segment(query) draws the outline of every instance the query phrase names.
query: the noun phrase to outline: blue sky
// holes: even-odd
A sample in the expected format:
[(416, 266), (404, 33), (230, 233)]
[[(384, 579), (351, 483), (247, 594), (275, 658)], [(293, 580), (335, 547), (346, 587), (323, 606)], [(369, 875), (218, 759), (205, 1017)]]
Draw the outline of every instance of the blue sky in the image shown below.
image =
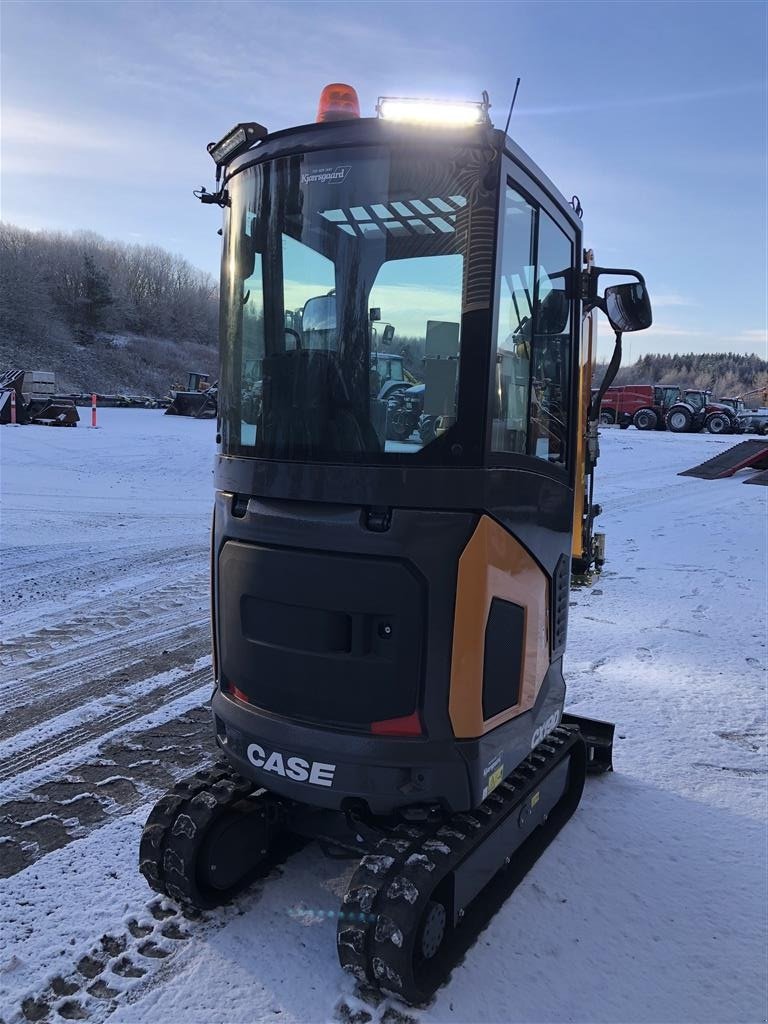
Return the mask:
[(767, 136), (768, 6), (762, 2), (464, 3), (256, 3), (46, 3), (5, 1), (0, 16), (2, 59), (2, 218), (27, 227), (95, 231), (111, 238), (163, 245), (215, 273), (218, 265), (217, 210), (196, 204), (190, 192), (213, 176), (205, 145), (239, 121), (259, 120), (273, 130), (313, 120), (321, 87), (329, 81), (348, 81), (358, 89), (364, 113), (372, 113), (378, 94), (473, 98), (488, 89), (495, 123), (503, 127), (516, 76), (523, 78), (510, 133), (566, 194), (581, 196), (587, 240), (602, 264), (633, 266), (645, 273), (654, 303), (655, 327), (632, 339), (632, 359), (646, 351), (734, 351), (766, 354)]

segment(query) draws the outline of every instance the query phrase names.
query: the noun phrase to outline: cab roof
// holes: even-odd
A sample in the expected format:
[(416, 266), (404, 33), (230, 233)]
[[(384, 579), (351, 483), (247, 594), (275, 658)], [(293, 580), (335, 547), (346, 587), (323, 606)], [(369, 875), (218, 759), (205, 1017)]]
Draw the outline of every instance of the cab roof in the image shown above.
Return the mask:
[(226, 169), (224, 184), (245, 168), (269, 160), (317, 150), (338, 149), (355, 146), (397, 144), (411, 144), (417, 147), (435, 149), (447, 146), (489, 146), (504, 153), (527, 174), (537, 182), (540, 187), (576, 227), (581, 228), (582, 222), (571, 204), (527, 153), (502, 131), (485, 125), (457, 128), (442, 128), (426, 129), (422, 126), (392, 122), (376, 118), (356, 118), (345, 120), (307, 124), (274, 132), (266, 136), (253, 147), (233, 160)]

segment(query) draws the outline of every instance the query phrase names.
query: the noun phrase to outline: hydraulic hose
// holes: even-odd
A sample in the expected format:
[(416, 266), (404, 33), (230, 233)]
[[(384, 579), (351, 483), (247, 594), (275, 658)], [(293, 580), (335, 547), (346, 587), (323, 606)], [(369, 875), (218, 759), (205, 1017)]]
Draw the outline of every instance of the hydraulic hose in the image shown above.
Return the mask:
[(605, 393), (614, 380), (620, 366), (622, 355), (622, 331), (615, 331), (615, 345), (612, 357), (600, 386), (590, 405), (589, 418), (592, 422), (599, 418), (599, 410)]

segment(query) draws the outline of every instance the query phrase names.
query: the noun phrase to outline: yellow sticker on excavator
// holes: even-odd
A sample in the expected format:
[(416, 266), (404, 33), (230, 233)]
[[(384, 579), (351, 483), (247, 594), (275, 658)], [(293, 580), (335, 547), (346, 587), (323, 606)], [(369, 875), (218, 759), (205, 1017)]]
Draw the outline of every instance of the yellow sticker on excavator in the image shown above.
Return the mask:
[(492, 792), (503, 780), (503, 765), (502, 765), (494, 771), (489, 777), (488, 782), (488, 793)]
[(540, 798), (540, 791), (537, 791), (531, 798), (530, 804), (531, 808), (535, 807), (538, 802)]

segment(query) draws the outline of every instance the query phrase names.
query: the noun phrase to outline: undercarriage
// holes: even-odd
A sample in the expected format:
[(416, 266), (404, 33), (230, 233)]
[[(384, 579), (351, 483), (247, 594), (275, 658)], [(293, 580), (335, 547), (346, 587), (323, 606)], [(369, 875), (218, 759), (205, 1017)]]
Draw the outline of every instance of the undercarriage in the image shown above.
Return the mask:
[(141, 842), (140, 868), (151, 887), (189, 910), (205, 910), (228, 902), (307, 840), (315, 840), (330, 858), (360, 859), (336, 913), (339, 963), (359, 980), (392, 992), (407, 1002), (418, 1004), (428, 1000), (494, 913), (578, 807), (587, 772), (611, 770), (610, 726), (573, 718), (557, 728), (472, 811), (446, 815), (439, 807), (417, 806), (386, 817), (376, 817), (352, 806), (343, 813), (301, 804), (273, 794), (237, 774), (226, 761), (183, 780), (155, 806), (147, 822)]

